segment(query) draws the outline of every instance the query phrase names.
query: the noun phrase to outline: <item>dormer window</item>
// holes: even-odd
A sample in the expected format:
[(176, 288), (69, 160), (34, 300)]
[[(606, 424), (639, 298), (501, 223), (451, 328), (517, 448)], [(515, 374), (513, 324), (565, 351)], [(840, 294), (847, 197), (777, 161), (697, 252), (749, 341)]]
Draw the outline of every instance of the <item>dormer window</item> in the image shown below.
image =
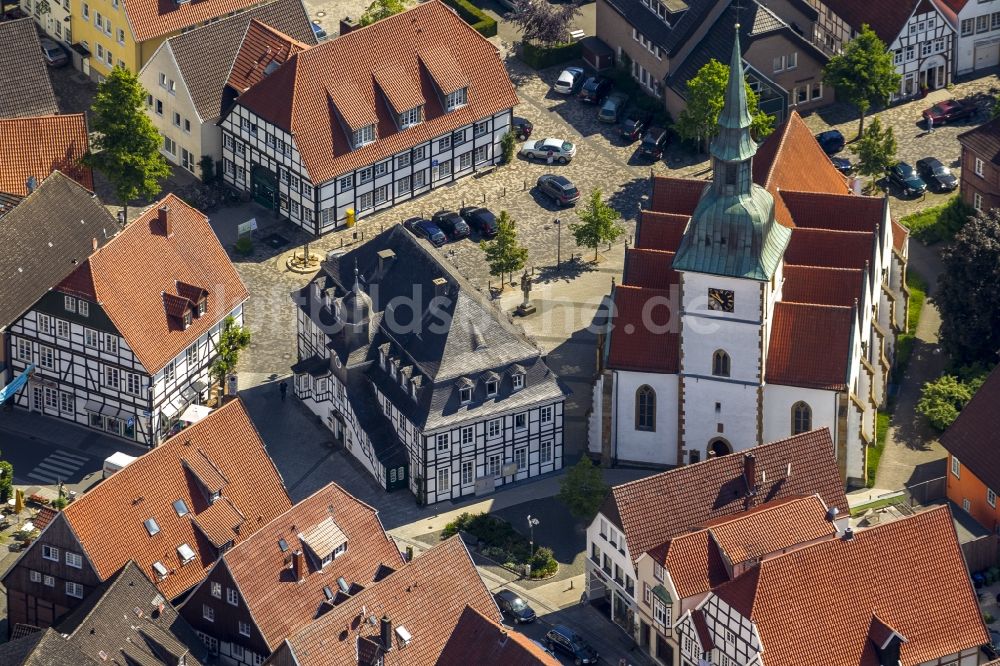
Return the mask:
[(397, 375), (396, 366), (395, 362), (390, 361), (389, 366), (389, 373), (391, 378), (395, 380)]
[(486, 392), (487, 396), (491, 397), (496, 396), (498, 389), (498, 381), (494, 380), (486, 381)]
[(524, 382), (525, 378), (523, 373), (517, 373), (512, 375), (512, 387), (514, 391), (518, 391), (524, 387)]
[(401, 130), (412, 126), (420, 124), (422, 121), (422, 107), (419, 106), (403, 112), (398, 115), (398, 124)]
[(207, 310), (207, 298), (202, 298), (197, 305), (197, 312), (198, 316), (204, 315)]
[(375, 141), (375, 125), (373, 124), (361, 128), (353, 132), (353, 145), (355, 149), (359, 148)]
[(183, 313), (183, 326), (185, 330), (192, 324), (192, 314), (190, 310)]
[(472, 399), (472, 387), (462, 387), (460, 390), (460, 403), (464, 405), (470, 403)]
[(467, 88), (464, 87), (451, 93), (446, 96), (446, 111), (452, 111), (467, 105)]

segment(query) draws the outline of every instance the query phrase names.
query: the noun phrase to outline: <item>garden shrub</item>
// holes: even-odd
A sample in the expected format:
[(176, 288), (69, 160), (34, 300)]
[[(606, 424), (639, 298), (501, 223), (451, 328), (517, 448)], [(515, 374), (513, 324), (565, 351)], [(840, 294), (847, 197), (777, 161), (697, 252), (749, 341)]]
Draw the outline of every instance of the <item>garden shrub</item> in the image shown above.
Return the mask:
[(529, 42), (521, 42), (520, 59), (535, 69), (542, 69), (580, 58), (582, 53), (581, 42), (572, 42), (546, 46), (535, 45)]
[(497, 32), (497, 21), (467, 0), (444, 0), (444, 3), (455, 9), (459, 16), (475, 30), (487, 38), (496, 36)]

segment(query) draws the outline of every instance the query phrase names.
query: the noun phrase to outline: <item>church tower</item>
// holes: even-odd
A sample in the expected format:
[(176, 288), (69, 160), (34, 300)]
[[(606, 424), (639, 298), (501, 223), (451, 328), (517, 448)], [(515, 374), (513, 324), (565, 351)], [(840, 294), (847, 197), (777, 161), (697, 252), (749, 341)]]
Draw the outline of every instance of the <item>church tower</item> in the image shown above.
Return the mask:
[(737, 25), (723, 110), (718, 119), (718, 132), (710, 147), (714, 178), (704, 191), (684, 233), (672, 266), (681, 274), (681, 350), (680, 367), (678, 461), (689, 463), (759, 445), (762, 437), (763, 373), (769, 330), (768, 322), (776, 286), (780, 284), (782, 259), (792, 231), (775, 221), (773, 196), (752, 181), (752, 161), (758, 147), (750, 132), (751, 123)]

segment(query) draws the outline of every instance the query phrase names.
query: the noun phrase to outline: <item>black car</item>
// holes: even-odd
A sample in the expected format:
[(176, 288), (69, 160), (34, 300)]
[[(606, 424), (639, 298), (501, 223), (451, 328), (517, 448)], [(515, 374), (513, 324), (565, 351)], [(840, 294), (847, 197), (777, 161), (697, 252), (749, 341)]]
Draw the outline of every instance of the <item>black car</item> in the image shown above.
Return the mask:
[(480, 207), (468, 207), (460, 209), (459, 214), (471, 228), (476, 230), (483, 236), (487, 238), (491, 238), (496, 235), (498, 228), (496, 216), (490, 210)]
[(563, 625), (556, 625), (545, 635), (545, 641), (550, 650), (564, 652), (573, 658), (576, 664), (595, 664), (598, 660), (598, 653), (573, 630)]
[(494, 598), (501, 612), (511, 616), (516, 624), (533, 622), (536, 618), (535, 611), (514, 592), (506, 589), (504, 589), (494, 594)]
[(585, 102), (597, 104), (601, 104), (610, 92), (613, 86), (613, 82), (609, 79), (602, 77), (590, 77), (585, 82), (579, 94), (579, 99)]
[(539, 191), (547, 195), (556, 204), (562, 206), (569, 206), (574, 204), (580, 199), (580, 192), (572, 182), (564, 176), (549, 174), (544, 174), (538, 178), (537, 185)]
[(942, 192), (955, 190), (958, 185), (958, 180), (952, 173), (949, 168), (933, 157), (926, 157), (917, 161), (916, 165), (917, 173), (928, 185), (937, 189)]
[(842, 151), (845, 145), (845, 138), (839, 130), (828, 130), (816, 135), (816, 139), (820, 146), (829, 156)]
[(651, 114), (640, 113), (634, 111), (627, 114), (621, 125), (620, 131), (622, 138), (628, 142), (633, 142), (641, 137), (649, 125), (652, 118)]
[(844, 175), (850, 174), (853, 169), (853, 166), (848, 158), (844, 158), (831, 156), (830, 159), (835, 168)]
[(514, 118), (513, 123), (513, 131), (517, 140), (522, 141), (526, 140), (531, 136), (533, 129), (533, 123), (526, 119), (522, 118)]
[(649, 127), (645, 133), (639, 148), (639, 155), (655, 161), (661, 158), (668, 142), (668, 135), (666, 129), (658, 127)]
[(432, 216), (431, 222), (437, 226), (448, 235), (450, 239), (455, 240), (470, 236), (470, 228), (458, 213), (451, 211), (439, 211)]
[(903, 162), (899, 162), (887, 170), (888, 179), (890, 183), (896, 185), (905, 196), (916, 196), (922, 194), (927, 191), (927, 186), (925, 182), (908, 163)]
[(420, 238), (425, 238), (435, 246), (439, 247), (443, 245), (447, 242), (447, 237), (443, 231), (429, 220), (418, 217), (406, 219), (402, 225), (416, 236)]

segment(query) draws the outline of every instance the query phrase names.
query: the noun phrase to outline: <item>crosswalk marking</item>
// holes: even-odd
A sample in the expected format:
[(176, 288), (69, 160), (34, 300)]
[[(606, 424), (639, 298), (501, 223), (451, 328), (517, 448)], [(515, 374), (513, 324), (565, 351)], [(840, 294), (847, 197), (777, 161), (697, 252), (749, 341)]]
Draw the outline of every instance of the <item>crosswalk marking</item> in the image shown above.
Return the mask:
[(46, 484), (55, 484), (61, 481), (65, 481), (91, 459), (80, 455), (58, 450), (48, 455), (29, 472), (25, 477)]

